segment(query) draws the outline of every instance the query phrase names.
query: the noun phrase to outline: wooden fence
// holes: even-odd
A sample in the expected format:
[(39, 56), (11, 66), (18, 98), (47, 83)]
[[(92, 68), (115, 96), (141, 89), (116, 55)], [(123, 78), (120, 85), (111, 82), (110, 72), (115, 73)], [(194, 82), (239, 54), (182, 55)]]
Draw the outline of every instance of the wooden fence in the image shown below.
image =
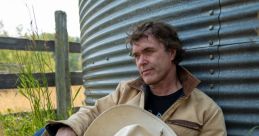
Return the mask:
[[(66, 16), (65, 12), (61, 11), (55, 11), (56, 31), (56, 37), (55, 41), (51, 41), (35, 40), (32, 41), (28, 39), (22, 39), (6, 37), (0, 37), (0, 50), (13, 50), (36, 51), (40, 51), (55, 52), (55, 62), (56, 64), (55, 73), (44, 73), (46, 76), (48, 82), (48, 86), (56, 86), (57, 94), (57, 112), (58, 118), (62, 119), (67, 117), (67, 111), (70, 105), (71, 100), (71, 96), (70, 85), (82, 85), (82, 72), (69, 72), (68, 55), (70, 53), (80, 53), (81, 48), (79, 43), (72, 42), (68, 42), (68, 37), (66, 25)], [(17, 88), (20, 82), (17, 74), (0, 74), (0, 89), (8, 89)], [(40, 76), (43, 73), (34, 73), (34, 77), (40, 80)], [(34, 48), (31, 50), (31, 43), (33, 43)]]

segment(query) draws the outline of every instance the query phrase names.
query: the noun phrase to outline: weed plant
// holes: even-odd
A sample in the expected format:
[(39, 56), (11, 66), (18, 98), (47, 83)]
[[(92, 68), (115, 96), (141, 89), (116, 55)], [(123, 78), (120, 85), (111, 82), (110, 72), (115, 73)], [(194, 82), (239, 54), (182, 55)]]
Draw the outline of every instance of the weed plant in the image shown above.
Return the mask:
[[(10, 110), (8, 114), (2, 115), (0, 112), (0, 132), (2, 130), (4, 135), (9, 136), (18, 136), (16, 135), (25, 136), (30, 136), (34, 134), (37, 130), (45, 126), (48, 120), (57, 120), (55, 108), (51, 100), (51, 90), (49, 90), (46, 74), (50, 72), (54, 72), (54, 60), (52, 54), (42, 51), (35, 51), (37, 46), (36, 45), (37, 35), (33, 34), (30, 45), (30, 51), (17, 51), (15, 55), (17, 62), (16, 62), (19, 66), (18, 80), (17, 85), (18, 83), (18, 91), (30, 102), (31, 112), (14, 114)], [(67, 112), (69, 116), (73, 113), (74, 101), (78, 95), (81, 88), (79, 88), (71, 99), (71, 106)], [(38, 73), (37, 77), (34, 73)]]
[[(18, 76), (19, 80), (19, 84), (18, 89), (21, 94), (29, 100), (32, 112), (32, 118), (31, 124), (33, 129), (35, 130), (43, 126), (46, 124), (46, 120), (52, 119), (56, 119), (53, 103), (52, 105), (51, 100), (51, 92), (48, 87), (48, 83), (47, 78), (45, 74), (48, 71), (53, 71), (53, 65), (55, 65), (51, 63), (51, 55), (43, 52), (39, 52), (33, 51), (36, 47), (36, 43), (32, 42), (30, 47), (32, 51), (29, 51), (25, 53), (21, 54), (17, 53), (17, 60), (21, 67)], [(36, 78), (34, 74), (35, 70), (39, 74)], [(36, 39), (32, 39), (33, 42)]]
[[(4, 115), (0, 115), (0, 118), (2, 122), (1, 124), (4, 131), (4, 135), (10, 136), (14, 136), (18, 135), (25, 136), (33, 135), (38, 129), (44, 127), (48, 119), (49, 120), (55, 120), (56, 118), (55, 108), (51, 101), (51, 92), (49, 89), (46, 75), (45, 73), (49, 72), (53, 72), (54, 62), (53, 58), (50, 53), (44, 52), (35, 51), (37, 46), (35, 40), (37, 40), (37, 35), (33, 34), (31, 40), (32, 41), (29, 45), (30, 51), (17, 51), (15, 55), (17, 62), (16, 62), (19, 66), (18, 80), (17, 85), (18, 83), (18, 90), (25, 98), (29, 100), (31, 109), (31, 112), (19, 114), (11, 114), (11, 113)], [(36, 77), (35, 73), (38, 73)]]

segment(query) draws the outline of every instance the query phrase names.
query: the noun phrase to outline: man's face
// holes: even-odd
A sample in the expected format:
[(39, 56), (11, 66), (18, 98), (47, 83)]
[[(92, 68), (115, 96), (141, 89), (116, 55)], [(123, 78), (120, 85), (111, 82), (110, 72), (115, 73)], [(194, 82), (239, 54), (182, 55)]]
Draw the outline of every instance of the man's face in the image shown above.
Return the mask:
[(166, 79), (172, 69), (172, 60), (174, 59), (175, 55), (175, 50), (166, 51), (165, 48), (162, 43), (161, 43), (152, 36), (148, 36), (148, 37), (141, 38), (140, 40), (134, 43), (132, 49), (132, 53), (135, 59), (135, 62), (139, 71), (140, 75), (146, 84), (153, 85), (157, 84), (162, 81)]

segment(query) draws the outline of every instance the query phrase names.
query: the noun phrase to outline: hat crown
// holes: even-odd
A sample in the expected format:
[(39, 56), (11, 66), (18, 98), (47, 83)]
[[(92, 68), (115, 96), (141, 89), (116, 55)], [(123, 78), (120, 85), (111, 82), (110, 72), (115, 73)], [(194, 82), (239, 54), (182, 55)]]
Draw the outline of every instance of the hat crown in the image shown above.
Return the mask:
[(133, 125), (129, 125), (122, 128), (113, 136), (155, 136), (146, 129), (140, 125), (138, 124), (131, 124)]
[(160, 119), (149, 112), (145, 110), (135, 106), (129, 105), (117, 105), (107, 110), (98, 116), (90, 125), (86, 131), (84, 135), (85, 136), (176, 136), (175, 132), (166, 124)]

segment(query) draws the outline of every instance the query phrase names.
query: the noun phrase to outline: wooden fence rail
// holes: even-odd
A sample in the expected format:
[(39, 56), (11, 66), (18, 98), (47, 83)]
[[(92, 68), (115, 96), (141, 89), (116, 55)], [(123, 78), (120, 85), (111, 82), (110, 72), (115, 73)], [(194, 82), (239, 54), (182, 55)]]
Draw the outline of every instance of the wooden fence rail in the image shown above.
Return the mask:
[[(38, 40), (32, 41), (28, 39), (24, 39), (7, 37), (0, 37), (0, 50), (15, 50), (34, 51), (40, 51), (55, 52), (55, 41), (48, 41)], [(17, 88), (17, 85), (19, 85), (18, 74), (0, 74), (0, 89), (10, 89)], [(70, 73), (71, 77), (71, 85), (82, 85), (82, 73), (80, 72), (72, 72)], [(80, 43), (70, 42), (69, 43), (69, 53), (80, 53), (81, 48)], [(45, 73), (46, 76), (48, 80), (48, 85), (51, 86), (55, 86), (55, 73)], [(42, 73), (35, 73), (34, 76), (37, 79), (39, 79), (39, 75)], [(32, 44), (30, 43), (34, 42), (33, 47), (34, 45), (33, 49), (31, 48)]]
[[(18, 74), (0, 74), (0, 89), (10, 89), (17, 88), (20, 82), (18, 78)], [(82, 72), (70, 72), (71, 77), (71, 85), (81, 85), (83, 84), (81, 78), (82, 80)], [(55, 86), (55, 73), (45, 73), (44, 74), (47, 79), (48, 86)], [(42, 75), (43, 73), (34, 73), (33, 75), (37, 80), (41, 80)]]
[[(7, 37), (0, 37), (0, 50), (15, 50), (34, 51), (38, 51), (55, 52), (55, 40), (51, 41), (37, 40), (33, 41), (28, 39), (15, 38)], [(19, 85), (18, 74), (0, 74), (0, 89), (11, 89), (15, 88)], [(71, 85), (82, 85), (82, 73), (80, 72), (72, 72), (70, 73), (71, 77)], [(69, 53), (80, 53), (81, 48), (80, 43), (73, 42), (69, 42)], [(55, 73), (45, 73), (46, 76), (48, 80), (48, 85), (51, 86), (55, 86)], [(35, 73), (34, 76), (36, 79), (40, 79), (39, 78), (40, 73)], [(33, 48), (31, 46), (34, 41)]]
[[(0, 37), (0, 50), (3, 49), (11, 50), (15, 50), (38, 51), (43, 51), (54, 52), (55, 50), (55, 42), (54, 40), (52, 41), (36, 40), (34, 41), (27, 39), (22, 39), (7, 37)], [(81, 47), (80, 48), (80, 43), (73, 42), (69, 42), (69, 52), (72, 53), (80, 53)], [(32, 49), (32, 43), (36, 43), (34, 44)]]

